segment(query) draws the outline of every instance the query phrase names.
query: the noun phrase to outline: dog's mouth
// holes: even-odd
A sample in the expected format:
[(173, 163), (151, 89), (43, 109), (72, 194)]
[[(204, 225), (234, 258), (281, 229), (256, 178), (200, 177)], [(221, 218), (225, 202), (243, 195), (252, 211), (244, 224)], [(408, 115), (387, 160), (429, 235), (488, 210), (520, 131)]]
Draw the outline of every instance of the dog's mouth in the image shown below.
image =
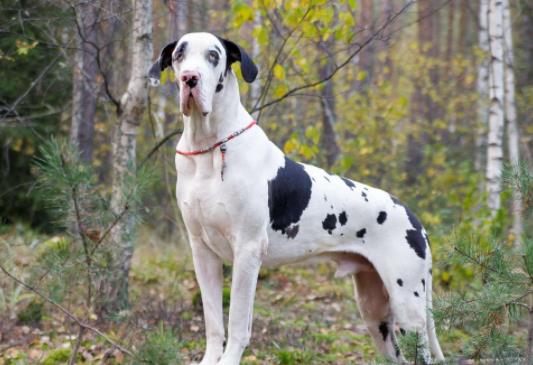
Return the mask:
[(186, 116), (190, 116), (195, 108), (205, 117), (208, 113), (205, 109), (200, 94), (200, 90), (198, 86), (191, 88), (184, 84), (182, 84), (180, 90), (181, 95), (180, 96), (182, 113)]

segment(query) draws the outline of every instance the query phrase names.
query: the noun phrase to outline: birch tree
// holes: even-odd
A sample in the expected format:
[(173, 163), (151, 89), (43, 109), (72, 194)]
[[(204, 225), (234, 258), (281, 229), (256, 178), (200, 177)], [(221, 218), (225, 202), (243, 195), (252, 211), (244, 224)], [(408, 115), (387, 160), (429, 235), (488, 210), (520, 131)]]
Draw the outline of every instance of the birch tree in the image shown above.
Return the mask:
[[(146, 106), (148, 91), (148, 86), (146, 74), (152, 60), (152, 0), (132, 0), (133, 12), (131, 72), (126, 92), (121, 97), (118, 113), (118, 122), (114, 132), (112, 144), (112, 161), (113, 175), (111, 205), (111, 209), (114, 215), (118, 217), (125, 211), (131, 210), (132, 200), (127, 198), (131, 196), (136, 174), (136, 139), (138, 131)], [(100, 298), (106, 301), (100, 304), (98, 309), (100, 313), (115, 313), (127, 307), (128, 303), (128, 278), (134, 246), (134, 220), (132, 214), (124, 214), (123, 218), (118, 221), (111, 232), (112, 252), (111, 263), (113, 275), (100, 283)]]
[(477, 88), (479, 97), (478, 106), (478, 125), (476, 137), (476, 150), (475, 167), (476, 171), (482, 171), (484, 164), (484, 159), (486, 140), (486, 133), (488, 121), (487, 105), (489, 85), (489, 58), (488, 60), (489, 50), (488, 21), (488, 4), (489, 0), (480, 0), (479, 9), (479, 28), (478, 32), (479, 48), (482, 53), (478, 68), (477, 83)]
[(489, 71), (489, 96), (490, 100), (489, 115), (488, 145), (487, 150), (486, 185), (488, 197), (488, 206), (494, 214), (500, 208), (501, 204), (500, 200), (503, 152), (504, 108), (504, 71), (503, 58), (504, 54), (503, 23), (503, 2), (500, 0), (489, 0), (488, 17), (488, 29), (490, 54)]
[[(507, 127), (507, 140), (509, 155), (509, 159), (514, 169), (519, 164), (520, 159), (519, 144), (519, 136), (515, 98), (514, 60), (513, 51), (511, 12), (509, 4), (509, 0), (503, 0), (503, 19), (504, 41), (504, 57), (505, 79), (505, 120)], [(512, 204), (513, 232), (516, 238), (516, 243), (519, 244), (522, 233), (522, 208), (523, 204), (520, 190), (516, 188), (513, 189)]]

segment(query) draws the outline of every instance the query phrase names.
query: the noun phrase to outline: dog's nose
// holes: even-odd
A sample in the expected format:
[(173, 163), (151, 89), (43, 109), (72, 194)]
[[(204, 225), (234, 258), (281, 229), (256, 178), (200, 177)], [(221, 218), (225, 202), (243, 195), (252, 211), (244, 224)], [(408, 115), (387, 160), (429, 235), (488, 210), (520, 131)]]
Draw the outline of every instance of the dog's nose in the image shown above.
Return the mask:
[(198, 72), (192, 71), (183, 71), (181, 77), (181, 81), (183, 82), (189, 86), (189, 88), (193, 88), (197, 85), (199, 78), (200, 77)]

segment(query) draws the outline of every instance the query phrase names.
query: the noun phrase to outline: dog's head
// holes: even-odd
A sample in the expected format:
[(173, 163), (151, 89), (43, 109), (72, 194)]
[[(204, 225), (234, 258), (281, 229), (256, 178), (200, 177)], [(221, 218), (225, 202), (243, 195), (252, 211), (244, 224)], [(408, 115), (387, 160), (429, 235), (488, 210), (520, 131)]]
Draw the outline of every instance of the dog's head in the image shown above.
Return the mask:
[(160, 56), (152, 66), (149, 72), (150, 79), (158, 83), (161, 71), (169, 67), (173, 68), (180, 91), (180, 100), (181, 110), (186, 116), (190, 116), (194, 107), (205, 117), (211, 112), (215, 99), (221, 95), (226, 83), (227, 76), (232, 73), (231, 64), (238, 61), (241, 65), (241, 72), (245, 81), (250, 83), (254, 81), (258, 72), (257, 67), (245, 51), (238, 45), (228, 40), (220, 38), (210, 33), (190, 33), (185, 35), (178, 40), (168, 44), (163, 49)]

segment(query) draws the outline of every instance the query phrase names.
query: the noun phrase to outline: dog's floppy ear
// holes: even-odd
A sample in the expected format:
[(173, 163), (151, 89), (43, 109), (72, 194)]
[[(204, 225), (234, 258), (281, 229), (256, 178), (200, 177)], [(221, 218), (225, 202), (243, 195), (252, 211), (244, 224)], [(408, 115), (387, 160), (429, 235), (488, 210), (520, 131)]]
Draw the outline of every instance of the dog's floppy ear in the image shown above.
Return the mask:
[(148, 72), (148, 76), (151, 80), (152, 84), (157, 85), (159, 84), (160, 75), (162, 71), (171, 66), (172, 62), (172, 52), (176, 46), (177, 40), (166, 45), (163, 49), (158, 59), (153, 63)]
[(241, 72), (245, 81), (249, 83), (253, 82), (256, 78), (258, 73), (258, 69), (248, 54), (239, 46), (233, 42), (222, 38), (218, 37), (224, 46), (226, 50), (227, 56), (227, 69), (230, 68), (232, 63), (239, 61), (241, 64)]

